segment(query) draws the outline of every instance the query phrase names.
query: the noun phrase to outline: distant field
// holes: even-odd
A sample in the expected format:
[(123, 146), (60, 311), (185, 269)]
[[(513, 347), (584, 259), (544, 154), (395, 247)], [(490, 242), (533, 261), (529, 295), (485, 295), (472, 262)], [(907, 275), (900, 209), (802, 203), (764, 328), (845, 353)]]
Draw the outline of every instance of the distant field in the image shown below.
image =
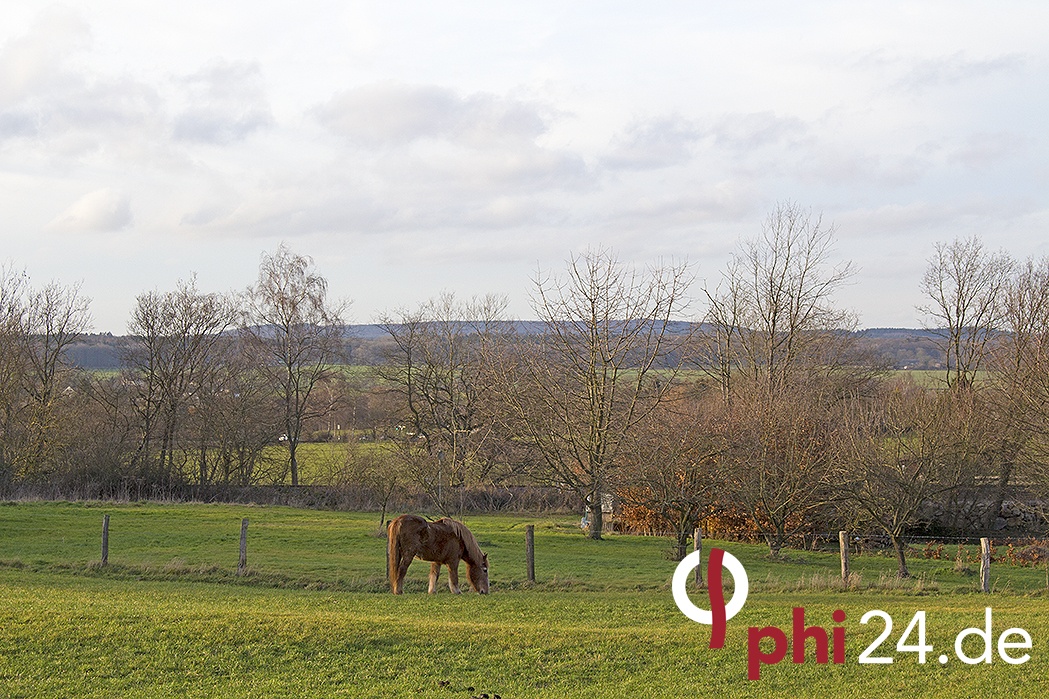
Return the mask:
[[(942, 387), (946, 386), (946, 371), (942, 369), (937, 369), (933, 370), (893, 370), (892, 376), (909, 376), (919, 385), (930, 387)], [(981, 370), (976, 372), (975, 377), (975, 382), (979, 383), (990, 379), (990, 372)]]
[[(493, 595), (423, 595), (427, 565), (417, 562), (410, 571), (409, 593), (397, 598), (384, 591), (384, 540), (375, 536), (375, 514), (302, 511), (288, 508), (197, 505), (103, 505), (23, 503), (0, 505), (0, 697), (467, 697), (499, 694), (502, 698), (722, 696), (729, 697), (905, 696), (936, 697), (1037, 696), (1049, 688), (1049, 608), (1044, 569), (994, 568), (995, 595), (974, 594), (975, 576), (960, 575), (942, 561), (913, 560), (918, 582), (891, 583), (892, 558), (871, 555), (853, 560), (866, 592), (842, 591), (834, 582), (835, 554), (790, 552), (785, 562), (770, 562), (759, 545), (723, 544), (745, 564), (753, 589), (741, 614), (730, 622), (724, 650), (707, 650), (711, 629), (687, 621), (676, 608), (667, 585), (676, 565), (664, 556), (671, 542), (660, 538), (613, 536), (602, 542), (586, 541), (569, 519), (489, 516), (466, 519), (492, 560)], [(844, 665), (782, 664), (765, 667), (759, 682), (746, 681), (746, 627), (776, 625), (789, 632), (792, 606), (805, 607), (808, 624), (830, 627), (833, 609), (846, 611), (847, 661)], [(993, 606), (995, 634), (1012, 625), (1027, 628), (1034, 640), (1030, 663), (1014, 667), (996, 659), (989, 666), (936, 661), (960, 629), (982, 625), (984, 606)], [(859, 618), (871, 608), (890, 612), (897, 626), (879, 652), (894, 657), (892, 665), (859, 665), (856, 657), (881, 632), (881, 624), (860, 625)], [(917, 610), (928, 612), (928, 639), (936, 648), (925, 665), (895, 644)], [(537, 586), (524, 583), (523, 538), (526, 524), (536, 524)], [(249, 521), (248, 577), (235, 578), (240, 521)], [(111, 515), (110, 567), (98, 566), (102, 514)]]

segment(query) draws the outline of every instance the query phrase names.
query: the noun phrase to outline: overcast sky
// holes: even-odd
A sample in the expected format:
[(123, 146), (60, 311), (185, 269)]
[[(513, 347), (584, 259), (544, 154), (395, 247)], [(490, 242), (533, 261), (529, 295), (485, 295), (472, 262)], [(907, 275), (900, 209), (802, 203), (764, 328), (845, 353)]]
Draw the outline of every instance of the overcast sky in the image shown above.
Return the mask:
[(1020, 258), (1049, 254), (1049, 118), (1049, 2), (1025, 2), (586, 2), (246, 2), (102, 0), (60, 4), (23, 0), (5, 3), (0, 32), (0, 260), (28, 272), (35, 282), (79, 282), (92, 303), (94, 330), (123, 333), (137, 293), (169, 289), (195, 272), (203, 290), (241, 289), (253, 281), (261, 253), (284, 243), (313, 258), (336, 296), (352, 299), (352, 321), (371, 323), (380, 312), (417, 304), (448, 289), (463, 297), (491, 292), (509, 295), (511, 315), (530, 318), (529, 291), (537, 268), (558, 270), (571, 253), (602, 244), (639, 265), (666, 256), (691, 260), (702, 284), (715, 285), (740, 238), (756, 236), (767, 213), (781, 200), (812, 208), (837, 228), (836, 254), (859, 268), (838, 303), (859, 313), (861, 326), (918, 326), (919, 279), (936, 242), (974, 234)]

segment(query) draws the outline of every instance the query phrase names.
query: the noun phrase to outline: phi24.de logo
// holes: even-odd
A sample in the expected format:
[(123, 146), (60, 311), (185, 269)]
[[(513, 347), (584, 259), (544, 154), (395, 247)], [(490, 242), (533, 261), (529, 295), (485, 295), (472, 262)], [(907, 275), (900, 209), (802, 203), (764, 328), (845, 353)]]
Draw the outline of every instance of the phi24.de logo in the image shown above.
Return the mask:
[[(722, 649), (726, 642), (727, 623), (742, 610), (749, 592), (749, 582), (744, 566), (730, 553), (716, 548), (711, 550), (707, 566), (707, 585), (710, 610), (698, 608), (687, 595), (687, 582), (693, 570), (701, 564), (701, 551), (694, 552), (681, 561), (674, 574), (672, 584), (673, 597), (680, 611), (691, 620), (711, 627), (710, 650)], [(778, 664), (786, 658), (789, 649), (792, 663), (805, 663), (810, 644), (817, 664), (844, 664), (846, 660), (846, 614), (841, 608), (831, 614), (836, 625), (829, 630), (819, 626), (806, 626), (805, 608), (793, 607), (790, 633), (776, 626), (749, 627), (747, 634), (748, 680), (759, 680), (762, 666)], [(992, 664), (996, 650), (999, 660), (1011, 665), (1025, 664), (1031, 658), (1028, 652), (1033, 646), (1030, 634), (1022, 628), (1008, 628), (995, 637), (993, 630), (993, 610), (986, 606), (982, 626), (963, 629), (954, 637), (953, 657), (967, 665)], [(880, 621), (885, 627), (857, 658), (859, 664), (890, 665), (896, 659), (882, 647), (893, 636), (893, 619), (887, 612), (876, 609), (861, 615), (860, 624)], [(920, 609), (913, 616), (896, 643), (896, 653), (915, 653), (918, 663), (924, 664), (936, 648), (926, 639), (927, 613)], [(724, 598), (723, 570), (727, 570), (734, 580), (734, 594), (727, 603)], [(948, 652), (941, 652), (935, 660), (946, 665), (953, 658)]]

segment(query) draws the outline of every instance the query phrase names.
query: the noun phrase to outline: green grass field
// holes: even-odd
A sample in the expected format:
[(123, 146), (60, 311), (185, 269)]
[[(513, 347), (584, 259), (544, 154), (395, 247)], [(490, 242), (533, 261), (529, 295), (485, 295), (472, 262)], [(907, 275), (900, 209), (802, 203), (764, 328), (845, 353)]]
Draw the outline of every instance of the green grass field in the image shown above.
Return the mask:
[[(0, 505), (0, 697), (472, 697), (747, 697), (898, 696), (935, 697), (1036, 696), (1048, 689), (1049, 606), (1044, 569), (994, 568), (995, 594), (976, 594), (976, 576), (957, 574), (948, 561), (912, 560), (917, 580), (900, 584), (891, 580), (892, 558), (869, 555), (852, 560), (862, 579), (857, 590), (847, 591), (834, 582), (837, 560), (834, 553), (790, 552), (785, 562), (769, 562), (761, 546), (724, 544), (745, 564), (752, 592), (741, 614), (729, 622), (726, 648), (709, 651), (710, 628), (688, 621), (675, 607), (668, 584), (676, 564), (666, 558), (669, 540), (615, 535), (602, 542), (586, 541), (569, 519), (486, 516), (466, 519), (492, 560), (492, 595), (423, 594), (428, 566), (418, 561), (409, 572), (408, 594), (397, 598), (384, 591), (384, 540), (376, 536), (377, 515), (215, 505), (21, 503)], [(747, 628), (774, 625), (790, 631), (792, 606), (805, 607), (807, 624), (831, 627), (834, 609), (846, 611), (847, 661), (842, 665), (785, 662), (763, 668), (760, 681), (747, 682)], [(969, 667), (953, 657), (952, 640), (964, 628), (982, 625), (985, 605), (993, 607), (995, 637), (1009, 627), (1024, 627), (1033, 637), (1030, 662), (1016, 667), (999, 660)], [(861, 626), (859, 618), (870, 609), (884, 609), (896, 621), (893, 633), (877, 652), (894, 658), (891, 665), (859, 665), (856, 658), (882, 630), (881, 621)], [(936, 648), (923, 666), (913, 653), (896, 651), (896, 642), (917, 610), (927, 611), (928, 641)], [(535, 523), (537, 585), (525, 584), (524, 528)], [(249, 521), (248, 576), (235, 577), (241, 518)], [(98, 565), (102, 515), (110, 514), (110, 566)], [(952, 656), (945, 666), (936, 660), (941, 652)], [(704, 594), (692, 596), (703, 607)]]

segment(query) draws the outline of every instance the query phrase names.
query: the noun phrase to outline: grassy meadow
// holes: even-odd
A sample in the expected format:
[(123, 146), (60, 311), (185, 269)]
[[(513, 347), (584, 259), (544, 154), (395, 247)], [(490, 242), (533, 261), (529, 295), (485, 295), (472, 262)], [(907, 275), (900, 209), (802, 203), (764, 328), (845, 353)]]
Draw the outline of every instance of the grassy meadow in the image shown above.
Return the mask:
[[(976, 594), (976, 575), (957, 571), (950, 561), (912, 559), (913, 581), (895, 582), (891, 557), (865, 556), (852, 559), (860, 578), (854, 590), (843, 590), (836, 580), (837, 554), (790, 551), (784, 561), (769, 561), (761, 545), (723, 544), (741, 560), (751, 580), (751, 594), (741, 614), (729, 622), (725, 649), (708, 651), (710, 629), (688, 621), (675, 607), (668, 585), (676, 564), (667, 559), (668, 539), (612, 535), (599, 543), (586, 540), (568, 517), (479, 516), (466, 519), (491, 559), (492, 595), (424, 595), (428, 565), (415, 562), (404, 597), (385, 592), (385, 540), (377, 536), (378, 515), (222, 505), (0, 503), (0, 697), (474, 697), (514, 697), (823, 696), (845, 690), (854, 696), (977, 697), (1006, 693), (1025, 698), (1049, 690), (1049, 607), (1044, 570), (996, 565), (992, 572), (994, 595)], [(747, 682), (747, 627), (779, 626), (790, 633), (792, 606), (805, 607), (807, 624), (831, 628), (834, 609), (846, 611), (846, 664), (784, 663), (763, 667), (761, 680)], [(992, 606), (994, 639), (1009, 626), (1027, 629), (1034, 641), (1030, 662), (1014, 667), (999, 660), (969, 667), (953, 657), (953, 638), (962, 629), (983, 625), (983, 607)], [(895, 621), (894, 631), (876, 654), (894, 657), (892, 665), (859, 665), (856, 658), (882, 631), (881, 621), (861, 626), (859, 618), (870, 609), (885, 609)], [(923, 666), (913, 653), (896, 651), (896, 642), (917, 610), (927, 611), (928, 641), (935, 649)], [(524, 532), (527, 524), (536, 525), (536, 584), (525, 583)], [(236, 577), (240, 521), (249, 518), (248, 575)], [(111, 515), (109, 566), (99, 566), (102, 515)], [(952, 655), (947, 665), (936, 662), (940, 652)], [(704, 608), (705, 595), (692, 596)]]

